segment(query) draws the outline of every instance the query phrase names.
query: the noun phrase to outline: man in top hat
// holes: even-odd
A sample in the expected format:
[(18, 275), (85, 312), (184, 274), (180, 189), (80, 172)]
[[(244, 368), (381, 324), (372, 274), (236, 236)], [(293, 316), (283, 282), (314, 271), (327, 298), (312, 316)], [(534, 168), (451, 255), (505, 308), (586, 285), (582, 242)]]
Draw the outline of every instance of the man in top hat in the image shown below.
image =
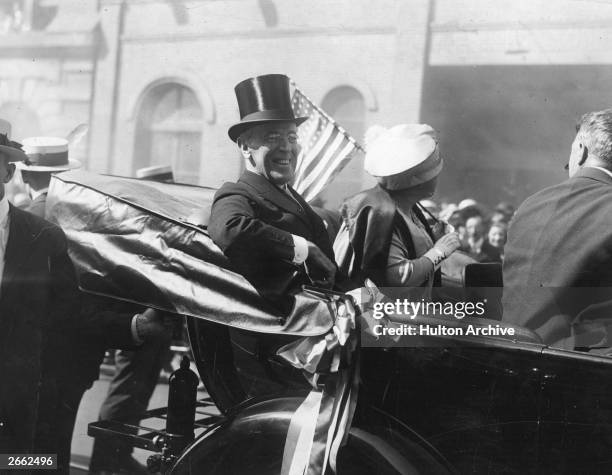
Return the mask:
[(503, 266), (503, 320), (530, 328), (536, 332), (546, 344), (569, 349), (587, 349), (591, 351), (610, 352), (612, 323), (612, 198), (612, 109), (586, 113), (576, 125), (576, 135), (572, 144), (568, 163), (569, 179), (535, 194), (520, 205), (510, 224)]
[(212, 239), (226, 254), (237, 271), (247, 278), (263, 297), (277, 303), (292, 290), (304, 283), (331, 287), (335, 280), (336, 267), (333, 261), (333, 251), (323, 222), (292, 186), (300, 147), (298, 143), (297, 127), (308, 118), (294, 116), (290, 102), (289, 78), (278, 73), (243, 80), (235, 88), (241, 120), (229, 128), (228, 135), (237, 145), (244, 160), (245, 170), (236, 183), (225, 183), (215, 195), (208, 230)]

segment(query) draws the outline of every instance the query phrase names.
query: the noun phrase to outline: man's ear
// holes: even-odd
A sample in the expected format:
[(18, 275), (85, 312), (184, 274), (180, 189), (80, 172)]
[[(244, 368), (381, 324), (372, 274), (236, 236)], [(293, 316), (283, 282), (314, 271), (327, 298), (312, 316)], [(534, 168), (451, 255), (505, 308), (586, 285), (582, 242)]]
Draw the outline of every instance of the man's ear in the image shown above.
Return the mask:
[(244, 159), (248, 161), (252, 166), (256, 166), (253, 158), (252, 157), (251, 152), (247, 143), (239, 138), (237, 141), (240, 151)]
[(580, 144), (581, 152), (580, 158), (578, 164), (580, 166), (581, 166), (585, 163), (588, 157), (588, 150), (587, 146), (582, 143)]

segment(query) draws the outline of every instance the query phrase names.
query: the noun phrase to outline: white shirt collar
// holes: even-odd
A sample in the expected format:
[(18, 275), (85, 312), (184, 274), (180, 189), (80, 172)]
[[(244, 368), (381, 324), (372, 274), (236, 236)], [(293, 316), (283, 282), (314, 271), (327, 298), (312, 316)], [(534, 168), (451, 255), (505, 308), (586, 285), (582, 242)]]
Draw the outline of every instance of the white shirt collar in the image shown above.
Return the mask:
[(605, 168), (601, 167), (593, 166), (592, 168), (598, 169), (599, 170), (607, 174), (611, 177), (612, 177), (612, 171), (609, 170)]
[(9, 207), (9, 203), (7, 198), (6, 195), (0, 200), (0, 229), (3, 229), (6, 225), (8, 219)]
[(38, 190), (34, 190), (32, 189), (30, 193), (31, 193), (31, 199), (34, 200), (38, 198), (41, 195), (48, 192), (49, 188), (48, 187)]

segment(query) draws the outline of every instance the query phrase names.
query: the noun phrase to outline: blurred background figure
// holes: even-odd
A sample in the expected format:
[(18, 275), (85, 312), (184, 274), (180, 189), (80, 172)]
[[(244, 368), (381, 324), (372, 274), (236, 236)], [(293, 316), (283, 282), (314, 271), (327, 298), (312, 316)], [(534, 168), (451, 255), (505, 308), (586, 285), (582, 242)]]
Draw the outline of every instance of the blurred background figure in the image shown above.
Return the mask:
[(499, 250), (491, 245), (487, 238), (487, 231), (482, 215), (476, 214), (466, 219), (466, 238), (462, 250), (479, 262), (501, 262), (501, 254)]
[(458, 205), (458, 209), (467, 225), (467, 220), (472, 217), (477, 216), (484, 218), (485, 213), (481, 204), (473, 199), (469, 198), (461, 201)]
[(465, 198), (459, 202), (458, 207), (459, 210), (464, 210), (468, 208), (477, 207), (478, 205), (477, 201), (471, 198)]
[(140, 179), (145, 180), (169, 183), (174, 183), (175, 181), (173, 171), (171, 165), (156, 165), (154, 166), (146, 167), (136, 170), (136, 178)]
[(500, 202), (495, 208), (490, 220), (492, 224), (503, 223), (508, 224), (512, 218), (515, 212), (515, 208), (511, 204), (507, 202)]
[(493, 223), (490, 227), (487, 235), (488, 243), (493, 247), (499, 250), (503, 255), (503, 249), (507, 239), (507, 226), (503, 223)]
[(442, 219), (450, 224), (458, 234), (460, 240), (465, 247), (466, 239), (466, 223), (462, 213), (459, 209), (455, 207), (453, 211), (449, 215), (447, 220)]

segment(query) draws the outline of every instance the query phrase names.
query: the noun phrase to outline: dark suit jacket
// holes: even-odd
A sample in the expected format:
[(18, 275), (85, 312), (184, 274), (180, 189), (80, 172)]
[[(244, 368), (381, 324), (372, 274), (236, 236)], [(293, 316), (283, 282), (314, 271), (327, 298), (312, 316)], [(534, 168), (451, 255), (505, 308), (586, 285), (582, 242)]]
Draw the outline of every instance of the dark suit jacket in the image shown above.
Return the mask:
[(503, 319), (535, 330), (547, 344), (569, 337), (571, 326), (595, 315), (591, 310), (597, 308), (596, 304), (612, 300), (612, 177), (597, 169), (585, 168), (567, 181), (539, 192), (527, 199), (520, 207), (510, 225), (503, 268), (504, 294), (503, 300), (504, 312)]
[(52, 328), (67, 328), (67, 316), (78, 314), (79, 301), (72, 264), (67, 254), (66, 238), (60, 228), (31, 214), (11, 206), (9, 211), (10, 223), (0, 295), (0, 419), (8, 423), (0, 439), (0, 453), (6, 453), (6, 449), (25, 452), (32, 449), (40, 386), (41, 370), (41, 360), (48, 330)]
[[(64, 317), (70, 327), (57, 331), (52, 328), (48, 339), (47, 350), (50, 356), (45, 358), (47, 370), (53, 373), (53, 377), (59, 377), (63, 384), (68, 383), (89, 388), (99, 375), (99, 368), (107, 348), (135, 349), (131, 333), (131, 317), (143, 309), (136, 306), (122, 303), (106, 298), (83, 294), (80, 297), (81, 308), (76, 314)], [(46, 205), (47, 193), (42, 193), (26, 208), (28, 212), (44, 218)]]
[(237, 183), (225, 183), (215, 195), (208, 230), (212, 239), (227, 255), (236, 271), (246, 277), (262, 296), (277, 302), (291, 290), (304, 283), (309, 283), (303, 267), (298, 267), (291, 263), (294, 253), (292, 234), (301, 236), (317, 245), (333, 262), (333, 251), (323, 222), (298, 193), (291, 189), (293, 199), (262, 176), (245, 170)]

